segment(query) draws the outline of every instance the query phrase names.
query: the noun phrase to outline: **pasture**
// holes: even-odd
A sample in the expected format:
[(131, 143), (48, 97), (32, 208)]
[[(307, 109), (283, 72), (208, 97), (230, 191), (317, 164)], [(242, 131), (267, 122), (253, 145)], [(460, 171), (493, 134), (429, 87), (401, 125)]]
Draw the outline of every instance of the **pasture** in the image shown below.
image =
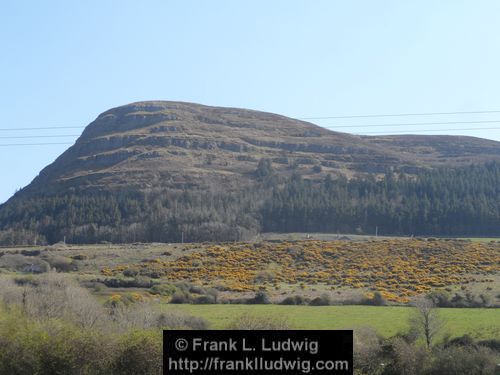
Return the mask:
[[(239, 316), (246, 314), (279, 318), (285, 318), (294, 329), (354, 329), (364, 327), (371, 327), (384, 337), (391, 337), (398, 333), (404, 333), (408, 331), (409, 325), (409, 317), (412, 312), (412, 308), (399, 306), (295, 306), (261, 305), (174, 305), (165, 304), (160, 308), (164, 311), (179, 311), (207, 319), (213, 329), (223, 329), (232, 321)], [(500, 319), (498, 309), (472, 308), (439, 308), (440, 317), (444, 323), (441, 334), (441, 339), (446, 335), (457, 337), (467, 334), (476, 339), (492, 339), (500, 337)]]

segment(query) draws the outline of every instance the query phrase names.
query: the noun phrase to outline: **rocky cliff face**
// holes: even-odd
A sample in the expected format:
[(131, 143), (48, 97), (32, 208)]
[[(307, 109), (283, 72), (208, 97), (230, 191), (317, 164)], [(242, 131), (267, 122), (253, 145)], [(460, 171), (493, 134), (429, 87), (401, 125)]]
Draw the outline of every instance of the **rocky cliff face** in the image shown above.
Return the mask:
[(87, 127), (77, 141), (54, 162), (41, 171), (31, 184), (21, 191), (19, 195), (48, 194), (69, 190), (166, 189), (190, 186), (205, 189), (215, 185), (234, 190), (251, 182), (258, 163), (262, 158), (270, 159), (276, 172), (287, 176), (298, 170), (304, 177), (312, 179), (321, 178), (327, 174), (352, 176), (356, 174), (382, 173), (389, 167), (396, 167), (400, 170), (410, 172), (423, 168), (446, 164), (455, 165), (492, 160), (500, 160), (500, 143), (467, 137), (433, 136), (403, 136), (363, 137), (330, 131), (309, 123), (274, 114), (242, 109), (214, 107), (178, 102), (151, 101), (135, 103), (106, 111)]

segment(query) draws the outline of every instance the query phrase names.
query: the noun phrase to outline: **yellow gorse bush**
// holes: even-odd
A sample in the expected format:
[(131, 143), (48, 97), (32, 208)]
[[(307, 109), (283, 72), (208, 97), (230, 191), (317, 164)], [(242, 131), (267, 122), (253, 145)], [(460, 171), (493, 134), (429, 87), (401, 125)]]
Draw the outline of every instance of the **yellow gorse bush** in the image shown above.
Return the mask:
[[(311, 240), (295, 242), (263, 243), (258, 245), (243, 243), (223, 246), (205, 245), (202, 250), (181, 257), (175, 260), (165, 260), (157, 259), (139, 264), (129, 265), (130, 269), (141, 267), (158, 273), (170, 281), (188, 280), (209, 283), (217, 282), (224, 285), (230, 290), (241, 292), (258, 290), (261, 285), (256, 285), (255, 280), (258, 273), (268, 269), (269, 265), (273, 265), (273, 285), (280, 283), (301, 285), (322, 284), (338, 287), (362, 288), (367, 287), (381, 292), (382, 296), (388, 300), (396, 302), (406, 302), (413, 296), (427, 292), (433, 288), (441, 287), (452, 284), (465, 284), (475, 280), (474, 275), (485, 275), (494, 273), (500, 270), (500, 246), (495, 243), (477, 243), (455, 240), (447, 240), (425, 241), (417, 239), (392, 239), (366, 242), (332, 241), (319, 241)], [(123, 271), (123, 266), (112, 269), (104, 268), (101, 272), (106, 275), (115, 275)]]

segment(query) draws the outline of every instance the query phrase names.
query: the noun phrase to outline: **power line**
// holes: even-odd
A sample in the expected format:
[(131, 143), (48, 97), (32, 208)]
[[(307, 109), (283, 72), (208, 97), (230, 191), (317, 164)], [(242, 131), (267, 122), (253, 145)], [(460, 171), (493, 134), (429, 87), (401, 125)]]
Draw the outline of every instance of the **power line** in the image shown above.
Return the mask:
[[(414, 130), (396, 131), (396, 132), (404, 135), (405, 134), (410, 134), (418, 132), (431, 132), (452, 131), (462, 131), (483, 130), (495, 130), (500, 129), (500, 127), (487, 127), (485, 128), (466, 128), (444, 129), (430, 129), (424, 130), (420, 129), (418, 130)], [(389, 133), (385, 131), (383, 132), (377, 131), (375, 132), (365, 132), (359, 133), (355, 132), (355, 134), (385, 134)]]
[(481, 114), (500, 113), (500, 110), (490, 110), (488, 111), (474, 111), (440, 112), (416, 113), (385, 114), (379, 114), (357, 115), (329, 116), (319, 117), (308, 117), (296, 118), (299, 120), (314, 120), (331, 119), (354, 118), (363, 118), (386, 117), (392, 117), (415, 116), (423, 116), (446, 115), (473, 114)]
[[(415, 126), (445, 125), (458, 124), (475, 124), (496, 123), (500, 123), (500, 120), (481, 120), (479, 121), (458, 121), (436, 122), (426, 122), (404, 123), (391, 123), (375, 124), (353, 125), (321, 125), (321, 127), (329, 129), (346, 128), (380, 127), (392, 127)], [(22, 136), (0, 136), (0, 139), (41, 138), (72, 137), (77, 137), (81, 135), (75, 134), (57, 134), (55, 135), (44, 135)], [(59, 129), (57, 128), (21, 128), (17, 130), (40, 129)], [(153, 135), (150, 133), (146, 134), (136, 134), (134, 135), (144, 136)], [(1, 130), (16, 130), (14, 129), (0, 129)], [(438, 129), (445, 131), (448, 129)], [(485, 128), (476, 128), (480, 130)], [(462, 130), (460, 129), (451, 129), (454, 130)], [(470, 129), (462, 129), (465, 130), (472, 130)], [(68, 128), (74, 128), (73, 126)]]
[(69, 137), (77, 137), (80, 135), (33, 135), (31, 136), (0, 136), (0, 139), (15, 139), (34, 138), (50, 138)]
[(43, 130), (62, 129), (81, 129), (86, 127), (84, 126), (63, 126), (59, 127), (33, 127), (13, 128), (0, 128), (0, 131), (15, 131), (22, 130), (20, 131), (29, 130)]
[[(403, 113), (391, 114), (378, 114), (356, 115), (337, 115), (333, 116), (313, 117), (299, 117), (295, 119), (302, 120), (311, 120), (332, 119), (355, 118), (391, 117), (418, 116), (454, 115), (467, 114), (483, 114), (500, 113), (500, 110), (485, 110), (481, 111), (466, 111), (444, 112)], [(63, 129), (78, 129), (85, 128), (85, 126), (51, 126), (49, 127), (34, 127), (12, 128), (0, 128), (0, 131), (32, 130), (36, 130)]]
[[(500, 110), (488, 110), (484, 111), (466, 111), (444, 112), (435, 112), (413, 113), (385, 114), (352, 115), (325, 116), (321, 117), (300, 117), (295, 119), (302, 120), (312, 120), (335, 119), (362, 118), (392, 117), (417, 116), (455, 115), (468, 114), (483, 114), (500, 113)], [(10, 131), (41, 130), (66, 129), (82, 129), (86, 126), (52, 126), (48, 127), (33, 127), (11, 128), (0, 128), (0, 131)], [(436, 123), (431, 123), (434, 124), (468, 123), (481, 123), (487, 121), (476, 121), (472, 122), (458, 122)], [(376, 126), (376, 124), (370, 124), (364, 126)], [(421, 125), (418, 123), (414, 123), (413, 125)], [(392, 124), (383, 125), (386, 126), (391, 126)], [(350, 126), (341, 126), (345, 128)]]
[(394, 123), (376, 124), (354, 125), (319, 125), (327, 129), (334, 128), (351, 128), (374, 127), (389, 127), (412, 126), (418, 126), (439, 125), (462, 124), (498, 123), (500, 123), (500, 120), (485, 120), (481, 121), (458, 121), (440, 122), (406, 123)]
[[(394, 123), (354, 125), (325, 125), (321, 127), (331, 130), (342, 128), (386, 127), (423, 126), (461, 124), (473, 124), (500, 123), (500, 120), (480, 120), (478, 121), (457, 121), (435, 122)], [(357, 118), (389, 117), (406, 116), (428, 116), (443, 115), (476, 114), (500, 113), (500, 111), (494, 110), (489, 111), (477, 111), (445, 112), (413, 113), (389, 114), (356, 115), (340, 116), (312, 117), (299, 119), (334, 119)], [(431, 132), (486, 130), (495, 130), (500, 129), (500, 127), (489, 127), (479, 128), (474, 128), (433, 129), (425, 130), (420, 129), (414, 130), (395, 131), (399, 134), (407, 134)], [(49, 126), (47, 127), (33, 127), (11, 128), (0, 128), (0, 131), (14, 131), (69, 129), (81, 129), (85, 126)], [(54, 135), (37, 135), (15, 136), (0, 136), (0, 139), (19, 139), (42, 138), (77, 137), (80, 135), (60, 134)], [(33, 146), (74, 144), (69, 142), (44, 142), (42, 143), (12, 143), (0, 144), (0, 146)], [(391, 134), (387, 131), (361, 132), (354, 131), (354, 133), (362, 135), (377, 134)], [(149, 136), (153, 134), (135, 134), (141, 136)]]
[[(352, 128), (375, 127), (388, 127), (413, 126), (415, 125), (420, 126), (439, 125), (460, 124), (489, 123), (500, 123), (500, 120), (493, 120), (491, 121), (464, 121), (442, 122), (421, 123), (377, 124), (357, 125), (321, 126), (330, 130), (334, 130), (340, 128)], [(0, 139), (18, 139), (41, 138), (51, 138), (74, 137), (78, 137), (81, 135), (75, 134), (58, 134), (54, 135), (40, 135), (18, 136), (0, 136)], [(405, 130), (401, 132), (414, 132), (437, 131), (482, 130), (487, 130), (500, 129), (497, 127), (489, 127), (485, 128), (462, 128), (446, 129), (416, 130)], [(162, 134), (144, 133), (136, 133), (135, 136), (157, 136)], [(366, 134), (379, 134), (388, 133), (385, 131), (378, 131), (374, 132), (366, 132)], [(359, 133), (358, 131), (354, 131), (354, 133)]]
[(52, 145), (65, 145), (74, 144), (70, 142), (55, 142), (53, 143), (28, 143), (22, 144), (18, 143), (8, 144), (0, 144), (0, 147), (5, 146), (33, 146)]
[[(397, 131), (394, 133), (390, 133), (386, 131), (362, 132), (354, 132), (352, 133), (360, 135), (381, 134), (390, 135), (396, 133), (400, 135), (405, 135), (417, 133), (433, 132), (454, 131), (462, 131), (485, 130), (499, 130), (500, 127), (487, 127), (479, 128), (459, 128), (437, 129), (433, 129), (421, 130), (423, 129), (411, 130)], [(0, 144), (0, 146), (30, 146), (53, 145), (65, 145), (74, 144), (74, 142), (44, 142), (42, 143), (14, 143)], [(8, 137), (0, 137), (0, 139), (25, 138), (34, 138), (67, 137), (75, 137), (79, 135), (49, 135), (47, 136), (30, 136)], [(149, 136), (155, 134), (134, 134), (140, 136)]]
[[(451, 131), (461, 131), (484, 130), (499, 130), (500, 127), (487, 127), (483, 128), (465, 128), (443, 129), (432, 129), (424, 130), (420, 129), (416, 130), (398, 131), (394, 133), (389, 133), (385, 131), (367, 132), (354, 132), (354, 134), (361, 135), (379, 134), (382, 135), (392, 135), (396, 133), (399, 135), (410, 135), (416, 133), (434, 132)], [(0, 144), (0, 147), (5, 146), (31, 146), (54, 145), (69, 145), (75, 144), (72, 142), (46, 142), (42, 143), (20, 143)], [(149, 134), (137, 134), (140, 135), (151, 135)], [(25, 138), (30, 138), (29, 136)], [(1, 138), (5, 137), (0, 137)]]

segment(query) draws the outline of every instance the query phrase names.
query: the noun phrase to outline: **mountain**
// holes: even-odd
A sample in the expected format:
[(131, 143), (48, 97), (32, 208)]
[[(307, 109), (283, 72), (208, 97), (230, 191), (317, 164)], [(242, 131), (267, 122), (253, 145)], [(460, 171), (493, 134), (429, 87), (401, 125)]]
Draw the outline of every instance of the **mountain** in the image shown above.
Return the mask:
[[(500, 160), (500, 143), (471, 137), (437, 136), (402, 136), (362, 137), (328, 130), (313, 124), (269, 113), (233, 108), (212, 107), (189, 103), (156, 101), (135, 103), (106, 111), (88, 126), (76, 142), (53, 163), (44, 169), (32, 183), (21, 191), (18, 195), (58, 192), (67, 190), (118, 189), (125, 187), (132, 189), (160, 189), (195, 185), (204, 188), (214, 184), (236, 188), (252, 179), (259, 160), (266, 158), (271, 160), (278, 174), (289, 175), (294, 168), (307, 178), (316, 178), (329, 174), (341, 174), (351, 177), (357, 173), (384, 173), (389, 167), (396, 167), (403, 172), (443, 165), (451, 166), (483, 161)], [(321, 172), (313, 172), (314, 165), (321, 166)]]
[[(134, 103), (108, 110), (87, 126), (75, 143), (35, 178), (28, 186), (18, 192), (0, 208), (0, 229), (9, 233), (25, 231), (54, 241), (64, 235), (76, 239), (82, 231), (81, 241), (86, 241), (95, 234), (96, 239), (108, 238), (120, 241), (123, 234), (108, 234), (120, 227), (123, 233), (129, 233), (130, 226), (140, 227), (140, 239), (176, 240), (180, 226), (192, 226), (181, 231), (195, 233), (202, 225), (222, 224), (210, 229), (210, 235), (196, 238), (226, 238), (225, 233), (250, 231), (254, 233), (267, 228), (265, 224), (274, 214), (263, 215), (277, 194), (300, 182), (301, 196), (309, 189), (311, 205), (323, 193), (311, 191), (333, 180), (338, 189), (345, 184), (346, 199), (360, 201), (359, 193), (351, 191), (361, 180), (373, 184), (364, 189), (374, 196), (381, 182), (394, 177), (399, 189), (431, 173), (434, 179), (442, 178), (445, 169), (464, 169), (471, 165), (482, 165), (500, 160), (500, 143), (472, 137), (414, 135), (366, 137), (331, 131), (309, 123), (274, 114), (244, 109), (216, 107), (181, 102), (150, 101)], [(297, 223), (292, 229), (318, 230), (314, 224)], [(356, 219), (344, 228), (348, 230), (364, 228)], [(488, 166), (486, 174), (495, 174), (496, 167)], [(269, 223), (268, 227), (281, 230), (285, 227)], [(338, 191), (330, 199), (339, 200), (342, 192)], [(394, 198), (390, 205), (402, 204), (400, 195), (399, 202)], [(489, 199), (496, 199), (496, 190), (492, 195)], [(108, 231), (105, 236), (99, 235), (103, 230)], [(158, 231), (169, 235), (157, 236)]]

